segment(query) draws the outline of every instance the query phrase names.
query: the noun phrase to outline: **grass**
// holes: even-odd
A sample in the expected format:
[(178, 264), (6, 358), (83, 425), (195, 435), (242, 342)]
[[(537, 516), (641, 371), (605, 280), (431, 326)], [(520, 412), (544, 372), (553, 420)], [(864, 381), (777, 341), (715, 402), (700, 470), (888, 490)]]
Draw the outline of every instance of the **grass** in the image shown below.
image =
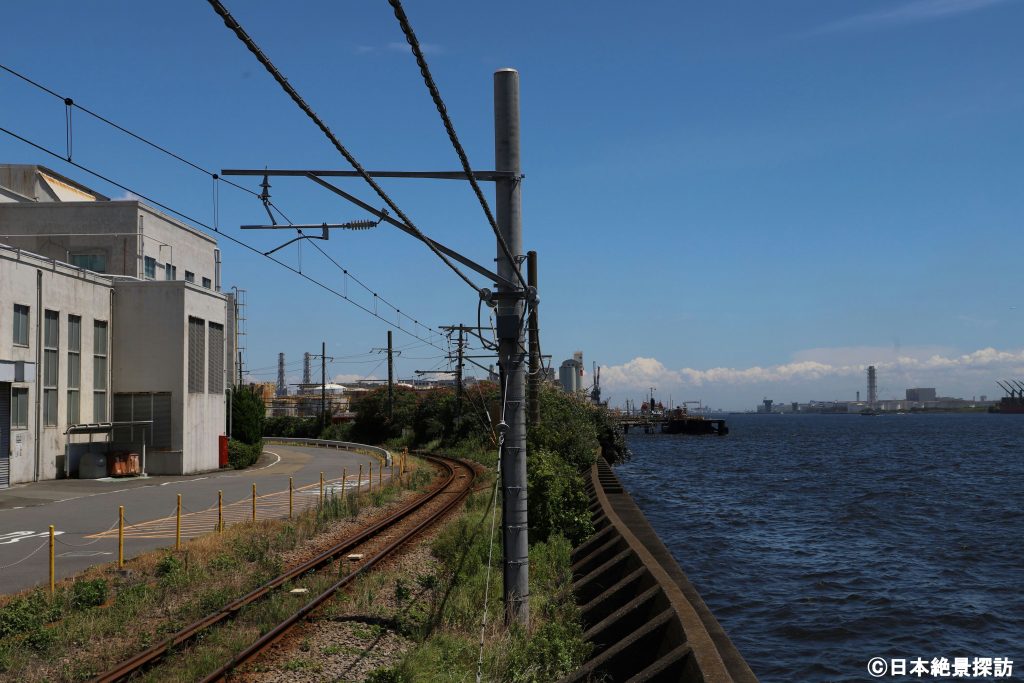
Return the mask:
[[(496, 532), (492, 548), (490, 540), (492, 489), (488, 487), (468, 497), (464, 512), (445, 526), (432, 543), (431, 551), (437, 563), (436, 570), (409, 575), (392, 572), (378, 572), (361, 580), (352, 591), (349, 610), (377, 616), (396, 625), (399, 631), (417, 643), (394, 666), (374, 672), (367, 680), (379, 683), (450, 682), (473, 680), (478, 668), (480, 630), (486, 593), (487, 615), (482, 662), (483, 680), (515, 683), (551, 681), (577, 669), (589, 654), (590, 645), (583, 640), (581, 620), (571, 593), (571, 543), (557, 533), (530, 547), (530, 596), (531, 619), (529, 628), (504, 627), (502, 595), (502, 558), (500, 532)], [(400, 606), (391, 613), (381, 609), (376, 597), (389, 588)], [(490, 574), (487, 569), (489, 547), (492, 551)], [(462, 454), (479, 461), (479, 455)]]
[[(209, 534), (183, 543), (181, 551), (159, 550), (129, 560), (123, 573), (113, 565), (95, 566), (79, 576), (60, 582), (52, 596), (40, 588), (0, 599), (0, 679), (31, 682), (87, 680), (278, 575), (285, 568), (282, 557), (330, 528), (338, 521), (354, 517), (369, 506), (383, 506), (399, 496), (400, 489), (389, 486), (381, 491), (326, 499), (325, 503), (290, 520), (264, 520), (227, 527), (222, 534)], [(244, 609), (226, 628), (212, 628), (193, 643), (181, 647), (141, 678), (150, 681), (196, 680), (217, 667), (297, 608), (296, 597), (286, 592), (295, 586), (289, 585)], [(313, 594), (337, 579), (332, 572), (322, 572), (296, 581)], [(431, 478), (431, 469), (412, 459), (411, 483), (423, 487)]]

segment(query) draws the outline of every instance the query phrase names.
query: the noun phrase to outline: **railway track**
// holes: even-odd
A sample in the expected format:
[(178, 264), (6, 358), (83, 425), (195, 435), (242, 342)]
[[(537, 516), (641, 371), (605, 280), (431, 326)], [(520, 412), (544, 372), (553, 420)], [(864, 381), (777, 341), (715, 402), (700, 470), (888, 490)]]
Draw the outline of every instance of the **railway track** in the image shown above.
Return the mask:
[(419, 456), (439, 466), (445, 474), (440, 485), (389, 515), (314, 557), (289, 569), (273, 579), (112, 668), (94, 679), (94, 683), (110, 683), (124, 680), (151, 667), (173, 649), (194, 639), (211, 628), (233, 618), (245, 607), (269, 595), (292, 580), (332, 565), (335, 561), (388, 532), (392, 533), (385, 546), (362, 560), (359, 567), (340, 578), (286, 619), (278, 624), (203, 680), (220, 681), (236, 668), (253, 659), (283, 636), (341, 589), (394, 553), (461, 503), (472, 491), (476, 473), (473, 467), (459, 460), (421, 453)]

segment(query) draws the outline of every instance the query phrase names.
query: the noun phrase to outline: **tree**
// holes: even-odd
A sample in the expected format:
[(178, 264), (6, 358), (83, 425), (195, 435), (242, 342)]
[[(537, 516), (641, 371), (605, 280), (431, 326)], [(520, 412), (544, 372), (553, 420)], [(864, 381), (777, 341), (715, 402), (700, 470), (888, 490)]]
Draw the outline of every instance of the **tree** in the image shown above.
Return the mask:
[(261, 399), (252, 388), (244, 387), (234, 387), (232, 394), (232, 438), (251, 445), (261, 442), (263, 433), (266, 409)]

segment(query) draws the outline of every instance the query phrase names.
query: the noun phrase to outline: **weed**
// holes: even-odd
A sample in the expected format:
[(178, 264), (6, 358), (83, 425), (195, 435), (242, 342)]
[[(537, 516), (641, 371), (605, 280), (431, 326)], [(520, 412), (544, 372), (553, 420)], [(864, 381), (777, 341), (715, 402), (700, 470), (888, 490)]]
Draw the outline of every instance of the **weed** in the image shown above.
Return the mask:
[(212, 570), (218, 572), (222, 572), (236, 569), (240, 564), (239, 560), (231, 554), (223, 553), (213, 557), (209, 562), (208, 567)]
[(155, 569), (157, 576), (163, 577), (176, 575), (182, 571), (183, 566), (180, 560), (174, 555), (169, 553), (160, 559), (156, 564)]
[(404, 581), (400, 578), (398, 578), (395, 583), (395, 587), (394, 589), (396, 602), (400, 605), (408, 600), (411, 596), (411, 591)]
[(295, 658), (285, 663), (282, 668), (287, 671), (307, 671), (318, 672), (322, 670), (322, 664), (303, 658)]
[(80, 610), (98, 606), (103, 604), (106, 600), (108, 591), (108, 586), (106, 580), (100, 578), (92, 580), (83, 580), (77, 581), (73, 584), (71, 594), (71, 608)]

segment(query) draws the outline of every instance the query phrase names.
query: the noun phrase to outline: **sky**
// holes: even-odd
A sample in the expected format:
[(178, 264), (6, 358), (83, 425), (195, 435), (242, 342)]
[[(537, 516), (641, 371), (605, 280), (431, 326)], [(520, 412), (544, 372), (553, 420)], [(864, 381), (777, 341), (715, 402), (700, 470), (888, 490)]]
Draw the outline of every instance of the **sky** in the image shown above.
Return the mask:
[[(864, 366), (878, 365), (881, 397), (902, 397), (905, 387), (935, 386), (941, 396), (998, 396), (997, 378), (1024, 377), (1024, 285), (1020, 276), (1024, 236), (1024, 87), (1024, 0), (724, 0), (720, 2), (525, 2), (514, 4), (407, 0), (405, 7), (474, 170), (493, 168), (492, 73), (513, 66), (521, 76), (524, 245), (538, 252), (542, 351), (557, 365), (577, 350), (601, 366), (602, 393), (616, 406), (647, 393), (729, 409), (749, 409), (761, 401), (851, 400), (865, 389)], [(349, 169), (328, 141), (289, 99), (206, 3), (56, 2), (5, 6), (0, 62), (205, 168)], [(377, 170), (459, 170), (459, 163), (388, 2), (234, 1), (225, 5), (365, 168)], [(285, 232), (240, 232), (238, 225), (267, 223), (263, 207), (253, 196), (222, 185), (215, 213), (211, 178), (78, 113), (72, 125), (74, 161), (191, 217), (221, 229), (225, 284), (247, 290), (247, 366), (252, 380), (274, 380), (278, 352), (286, 353), (290, 381), (299, 381), (302, 353), (327, 344), (331, 376), (341, 381), (386, 376), (380, 352), (389, 326), (337, 296), (223, 237), (228, 234), (266, 251), (291, 238)], [(365, 292), (311, 245), (285, 247), (280, 259), (372, 311), (378, 293), (377, 312), (395, 324), (398, 375), (448, 368), (438, 325), (476, 324), (477, 295), (422, 244), (385, 224), (370, 231), (334, 233), (323, 251), (370, 288)], [(490, 267), (497, 247), (482, 210), (466, 183), (401, 179), (380, 183), (425, 234)], [(65, 155), (65, 105), (0, 72), (0, 126)], [(366, 213), (304, 179), (271, 179), (273, 202), (296, 224), (369, 219)], [(127, 193), (0, 132), (0, 161), (44, 164), (117, 199)], [(384, 204), (357, 178), (337, 184), (379, 209)], [(411, 328), (444, 351), (405, 334)], [(235, 180), (258, 192), (259, 178)]]

